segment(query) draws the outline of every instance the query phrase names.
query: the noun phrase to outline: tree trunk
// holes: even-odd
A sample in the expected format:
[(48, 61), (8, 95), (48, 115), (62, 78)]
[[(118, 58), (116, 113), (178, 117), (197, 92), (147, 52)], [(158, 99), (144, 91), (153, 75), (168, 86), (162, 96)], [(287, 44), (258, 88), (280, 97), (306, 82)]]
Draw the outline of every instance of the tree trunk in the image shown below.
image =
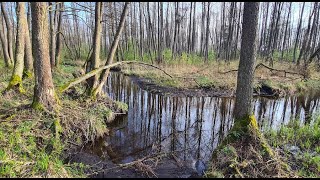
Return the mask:
[(244, 118), (246, 118), (251, 115), (252, 111), (252, 103), (251, 105), (253, 90), (253, 80), (254, 66), (256, 58), (256, 43), (257, 37), (258, 21), (259, 3), (255, 2), (248, 2), (250, 3), (244, 2), (244, 9), (242, 29), (241, 47), (239, 67), (237, 81), (236, 98), (234, 114), (235, 118), (235, 122)]
[(17, 31), (16, 46), (16, 50), (14, 67), (12, 76), (8, 86), (5, 91), (9, 90), (14, 87), (18, 87), (20, 92), (22, 91), (22, 84), (21, 86), (24, 64), (24, 58), (25, 38), (26, 25), (27, 21), (25, 11), (25, 3), (23, 2), (18, 2), (16, 11), (17, 13)]
[(208, 63), (208, 53), (209, 47), (208, 49), (209, 43), (209, 35), (210, 19), (210, 13), (209, 15), (210, 9), (210, 2), (208, 2), (207, 7), (208, 5), (207, 10), (207, 19), (206, 30), (205, 45), (205, 62)]
[[(57, 38), (56, 41), (56, 47), (55, 52), (56, 50), (55, 56), (56, 54), (55, 61), (55, 65), (56, 67), (59, 66), (61, 59), (61, 53), (62, 41), (62, 37), (61, 33), (58, 33), (56, 37)], [(64, 2), (61, 2), (61, 4), (59, 4), (59, 15), (57, 25), (57, 32), (61, 32), (62, 30), (62, 22), (63, 18), (62, 20), (63, 11), (61, 9), (65, 8), (64, 7)]]
[[(102, 7), (102, 2), (96, 2), (95, 9), (95, 27), (93, 37), (93, 51), (90, 58), (90, 62), (87, 69), (87, 72), (98, 68), (100, 64), (100, 60), (101, 36), (101, 29), (102, 31), (101, 25), (101, 21), (102, 13), (101, 15)], [(88, 79), (88, 83), (87, 87), (90, 89), (87, 91), (89, 96), (91, 96), (93, 91), (98, 85), (99, 81), (98, 79), (98, 75), (96, 75)]]
[(281, 61), (283, 61), (284, 51), (287, 35), (287, 31), (289, 24), (289, 19), (291, 11), (291, 8), (292, 2), (290, 2), (289, 9), (287, 16), (287, 18), (285, 30), (284, 38), (282, 48), (281, 57)]
[(56, 58), (55, 54), (56, 42), (55, 32), (56, 34), (55, 30), (54, 15), (54, 8), (53, 8), (54, 6), (52, 2), (49, 2), (50, 10), (49, 8), (50, 25), (50, 60), (51, 68), (52, 70), (55, 64), (55, 56)]
[(302, 18), (304, 10), (305, 4), (305, 2), (303, 2), (303, 4), (299, 20), (298, 28), (296, 37), (295, 42), (293, 56), (293, 63), (295, 63), (296, 59), (296, 50), (298, 45), (299, 35), (301, 30)]
[(2, 17), (0, 17), (0, 22), (1, 20), (0, 25), (1, 27), (0, 32), (0, 36), (1, 42), (4, 58), (5, 63), (6, 67), (8, 67), (12, 66), (13, 63), (11, 58), (10, 57), (8, 49), (8, 45), (6, 35), (4, 33), (5, 31), (4, 27), (5, 25), (2, 19)]
[(13, 32), (12, 34), (13, 30), (12, 25), (8, 17), (8, 15), (5, 7), (4, 6), (4, 2), (1, 2), (1, 7), (2, 13), (4, 17), (5, 22), (7, 27), (7, 39), (8, 47), (7, 45), (9, 54), (11, 60), (14, 61), (13, 44)]
[(24, 70), (23, 77), (31, 77), (33, 68), (33, 59), (32, 52), (31, 41), (29, 27), (30, 27), (28, 22), (26, 22), (25, 29), (25, 41), (24, 52), (25, 50), (24, 59)]
[(49, 36), (48, 27), (48, 23), (47, 6), (45, 2), (31, 2), (32, 27), (32, 50), (34, 57), (35, 61), (34, 65), (35, 75), (35, 81), (34, 94), (32, 106), (35, 109), (42, 109), (44, 108), (52, 111), (56, 103), (55, 99), (55, 95), (50, 64), (49, 49), (49, 44), (48, 40)]
[[(109, 52), (106, 64), (104, 65), (109, 65), (113, 63), (113, 59), (117, 49), (120, 37), (121, 32), (123, 31), (126, 17), (128, 13), (128, 7), (130, 3), (129, 2), (125, 2), (125, 4), (124, 8), (122, 12), (121, 18), (119, 24), (115, 37), (111, 46), (111, 50)], [(102, 88), (106, 81), (108, 77), (109, 73), (109, 69), (105, 69), (107, 70), (103, 70), (101, 74), (99, 80), (100, 78), (99, 84), (93, 93), (93, 97), (96, 97), (97, 95), (101, 95), (102, 91)]]

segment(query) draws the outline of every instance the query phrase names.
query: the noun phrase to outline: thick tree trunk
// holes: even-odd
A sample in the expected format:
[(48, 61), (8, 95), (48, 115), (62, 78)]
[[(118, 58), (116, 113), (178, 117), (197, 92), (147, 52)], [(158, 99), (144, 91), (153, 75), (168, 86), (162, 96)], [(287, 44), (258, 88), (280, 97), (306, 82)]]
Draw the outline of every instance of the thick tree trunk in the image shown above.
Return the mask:
[(54, 87), (53, 83), (50, 63), (49, 48), (49, 38), (48, 25), (47, 6), (45, 2), (31, 2), (32, 27), (32, 51), (34, 56), (35, 62), (34, 64), (35, 80), (34, 94), (32, 106), (35, 109), (42, 109), (44, 108), (52, 111), (56, 103)]
[(258, 21), (259, 3), (255, 2), (248, 2), (250, 3), (244, 2), (244, 9), (242, 29), (241, 47), (239, 67), (237, 81), (236, 99), (235, 106), (234, 114), (235, 118), (235, 121), (240, 120), (247, 117), (251, 115), (252, 111), (252, 105), (251, 105), (253, 90), (253, 80), (254, 66), (256, 58), (256, 43), (257, 37)]

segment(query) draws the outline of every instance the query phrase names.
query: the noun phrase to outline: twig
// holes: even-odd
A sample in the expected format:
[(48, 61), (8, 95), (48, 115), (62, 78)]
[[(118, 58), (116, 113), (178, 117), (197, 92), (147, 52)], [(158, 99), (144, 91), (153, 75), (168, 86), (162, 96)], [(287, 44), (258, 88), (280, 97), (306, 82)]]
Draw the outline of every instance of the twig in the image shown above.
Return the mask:
[(226, 74), (232, 72), (237, 72), (238, 70), (236, 68), (235, 70), (231, 70), (224, 72), (217, 72), (221, 74)]
[(285, 74), (285, 78), (287, 73), (289, 74), (292, 74), (299, 75), (304, 77), (304, 75), (299, 73), (292, 72), (284, 70), (280, 70), (272, 68), (267, 66), (262, 63), (260, 63), (254, 68), (256, 69), (261, 66), (266, 68), (272, 71), (284, 72)]

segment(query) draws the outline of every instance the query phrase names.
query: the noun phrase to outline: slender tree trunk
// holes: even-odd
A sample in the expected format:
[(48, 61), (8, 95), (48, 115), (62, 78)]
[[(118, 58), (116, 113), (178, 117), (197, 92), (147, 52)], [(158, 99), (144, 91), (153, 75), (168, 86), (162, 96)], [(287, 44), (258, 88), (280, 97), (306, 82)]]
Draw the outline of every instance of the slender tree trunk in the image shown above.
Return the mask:
[(207, 10), (207, 18), (206, 31), (205, 46), (205, 62), (209, 63), (208, 62), (208, 51), (209, 47), (208, 49), (209, 43), (209, 35), (210, 19), (210, 13), (209, 15), (210, 11), (210, 2), (208, 2), (207, 7), (208, 5)]
[[(111, 50), (109, 52), (106, 64), (104, 65), (109, 65), (113, 63), (113, 59), (117, 49), (120, 37), (121, 34), (124, 28), (125, 20), (128, 13), (128, 7), (130, 3), (129, 2), (125, 2), (124, 9), (123, 9), (120, 21), (115, 37), (111, 46)], [(99, 84), (95, 90), (94, 89), (93, 96), (96, 97), (97, 95), (101, 95), (102, 91), (102, 88), (106, 81), (108, 77), (109, 73), (109, 69), (105, 69), (107, 70), (103, 70), (100, 76), (99, 81), (100, 79)]]
[(13, 63), (10, 57), (8, 49), (8, 45), (6, 35), (4, 33), (5, 31), (4, 26), (5, 26), (3, 21), (1, 16), (0, 18), (1, 22), (0, 23), (1, 28), (0, 31), (0, 36), (1, 42), (4, 58), (5, 63), (6, 67), (8, 67), (12, 66)]
[(33, 60), (32, 51), (31, 40), (29, 32), (29, 23), (26, 22), (25, 29), (25, 38), (24, 55), (24, 70), (23, 77), (31, 77), (33, 68)]
[(196, 43), (196, 2), (194, 2), (193, 17), (193, 26), (192, 31), (193, 29), (192, 34), (192, 40), (191, 51), (193, 52), (195, 51)]
[[(285, 29), (285, 33), (282, 47), (284, 48), (285, 46), (287, 36), (287, 32), (289, 24), (289, 19), (291, 11), (291, 7), (292, 3), (291, 1), (289, 5), (289, 10), (287, 16), (286, 24), (285, 27), (286, 25)], [(284, 49), (282, 49), (281, 58), (282, 62), (283, 61), (284, 51)]]
[[(87, 71), (88, 72), (90, 71), (98, 68), (100, 64), (100, 60), (101, 36), (101, 29), (102, 31), (101, 24), (101, 16), (102, 16), (101, 12), (102, 6), (102, 2), (96, 2), (95, 9), (95, 27), (93, 37), (93, 51), (90, 58), (90, 66), (88, 66)], [(89, 88), (88, 95), (91, 96), (93, 92), (93, 91), (98, 85), (99, 80), (97, 79), (99, 78), (97, 74), (89, 79), (88, 80), (88, 85), (87, 87)]]
[(303, 14), (305, 5), (305, 2), (303, 2), (302, 8), (299, 20), (298, 28), (296, 37), (295, 42), (293, 56), (293, 63), (295, 63), (296, 59), (296, 52), (298, 44), (299, 37), (301, 29), (302, 19)]
[(4, 2), (1, 2), (1, 8), (2, 12), (7, 28), (7, 36), (8, 50), (10, 58), (12, 61), (13, 63), (14, 61), (13, 44), (13, 28), (8, 16), (6, 8), (4, 6)]
[(50, 60), (51, 68), (52, 70), (55, 64), (55, 53), (56, 43), (55, 32), (54, 15), (54, 8), (53, 8), (54, 6), (52, 2), (49, 2), (50, 10), (49, 8), (50, 25)]
[(9, 83), (8, 88), (7, 86), (6, 91), (11, 89), (15, 87), (18, 87), (20, 92), (23, 91), (22, 88), (22, 79), (24, 64), (24, 55), (25, 37), (26, 25), (27, 21), (25, 11), (25, 3), (23, 2), (18, 2), (16, 10), (17, 14), (17, 31), (16, 46), (16, 50), (14, 67), (10, 82)]
[(61, 55), (62, 41), (62, 37), (61, 33), (58, 32), (62, 32), (62, 25), (63, 17), (62, 19), (63, 14), (63, 10), (61, 9), (64, 9), (64, 2), (61, 2), (59, 5), (59, 13), (57, 25), (57, 31), (58, 33), (56, 37), (57, 38), (56, 41), (56, 47), (55, 52), (56, 50), (55, 56), (56, 54), (55, 61), (55, 66), (58, 67), (61, 61)]
[(191, 1), (190, 13), (189, 24), (188, 39), (188, 53), (190, 53), (191, 49), (191, 43), (192, 31), (191, 33), (192, 27), (192, 10), (193, 4)]

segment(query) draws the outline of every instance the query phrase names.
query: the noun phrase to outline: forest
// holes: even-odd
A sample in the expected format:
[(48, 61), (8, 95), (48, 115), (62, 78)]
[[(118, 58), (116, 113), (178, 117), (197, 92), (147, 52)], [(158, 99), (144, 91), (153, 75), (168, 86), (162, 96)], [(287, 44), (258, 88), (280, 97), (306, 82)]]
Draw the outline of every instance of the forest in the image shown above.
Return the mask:
[(320, 176), (320, 20), (320, 4), (316, 2), (0, 2), (0, 177), (81, 178), (239, 178), (315, 178)]

